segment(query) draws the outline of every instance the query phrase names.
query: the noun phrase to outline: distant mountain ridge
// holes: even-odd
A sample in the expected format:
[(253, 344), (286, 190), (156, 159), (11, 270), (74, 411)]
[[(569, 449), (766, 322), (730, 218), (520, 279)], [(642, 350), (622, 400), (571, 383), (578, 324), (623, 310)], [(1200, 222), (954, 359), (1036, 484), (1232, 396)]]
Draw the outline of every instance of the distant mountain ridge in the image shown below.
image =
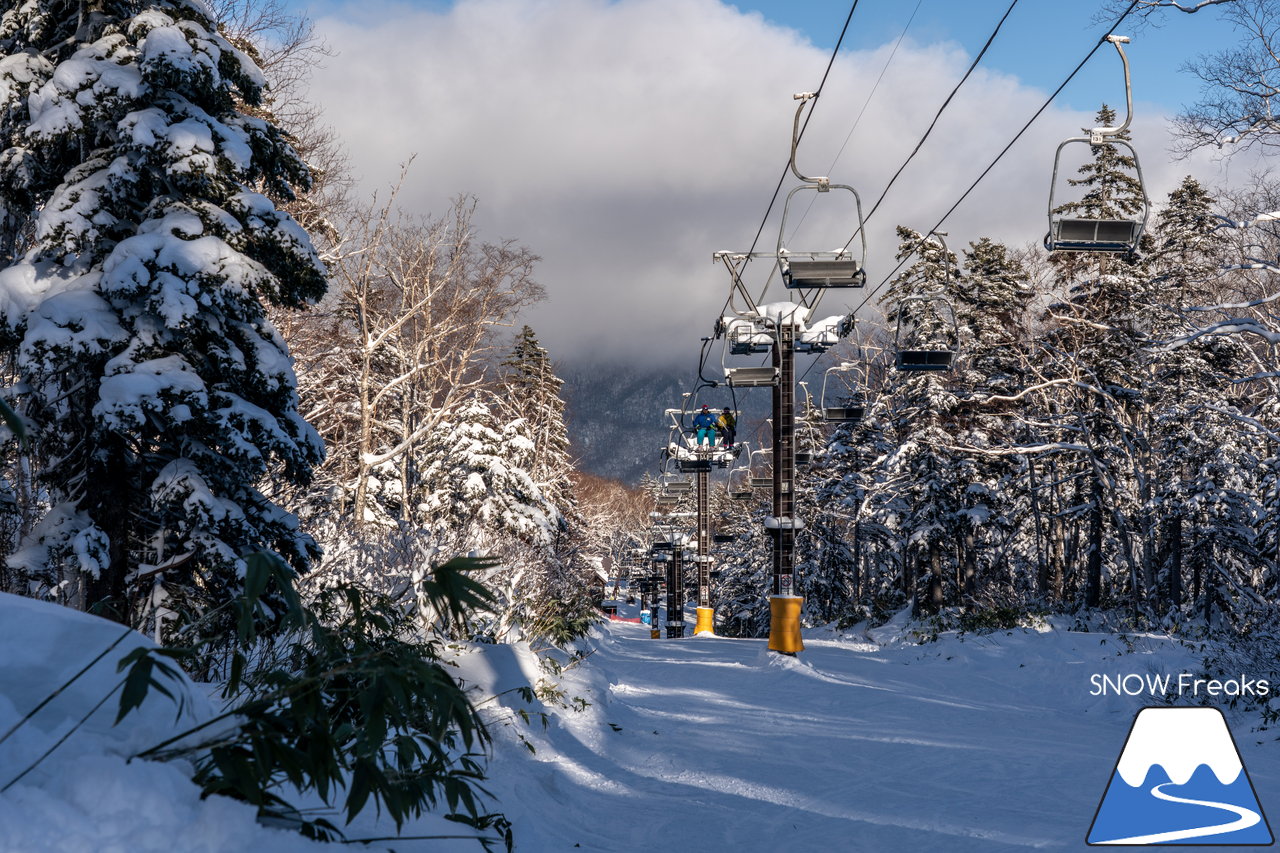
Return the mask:
[[(661, 453), (669, 438), (670, 422), (664, 410), (681, 406), (684, 392), (694, 390), (698, 380), (692, 369), (637, 367), (632, 365), (571, 362), (557, 365), (557, 375), (564, 380), (563, 393), (572, 451), (582, 471), (634, 485), (647, 473), (659, 473), (662, 464)], [(739, 390), (737, 400), (740, 413), (739, 438), (750, 439), (768, 412), (771, 401), (767, 391), (759, 390), (746, 394)], [(728, 387), (702, 388), (698, 399), (718, 409), (733, 403)], [(708, 370), (708, 379), (719, 378), (718, 366)]]

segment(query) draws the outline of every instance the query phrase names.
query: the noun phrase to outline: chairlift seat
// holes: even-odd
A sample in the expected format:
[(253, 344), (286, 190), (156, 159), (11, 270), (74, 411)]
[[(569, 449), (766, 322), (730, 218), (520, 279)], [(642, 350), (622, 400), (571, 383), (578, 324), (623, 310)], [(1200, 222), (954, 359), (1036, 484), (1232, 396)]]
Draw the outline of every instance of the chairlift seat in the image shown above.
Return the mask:
[(750, 477), (750, 484), (753, 489), (758, 488), (771, 488), (773, 484), (773, 477)]
[(1047, 248), (1052, 251), (1103, 252), (1131, 252), (1135, 250), (1141, 233), (1142, 223), (1137, 221), (1075, 218), (1061, 218), (1053, 221)]
[(737, 355), (765, 354), (771, 351), (773, 344), (773, 333), (768, 329), (740, 319), (729, 326), (728, 339), (730, 353)]
[(947, 350), (903, 350), (898, 353), (896, 366), (898, 370), (907, 371), (946, 371), (951, 369), (954, 352)]
[(811, 462), (813, 457), (812, 452), (802, 451), (795, 451), (794, 458), (796, 464), (807, 464)]
[(748, 367), (726, 368), (726, 381), (732, 387), (772, 387), (778, 385), (778, 368), (771, 367)]
[(674, 481), (663, 484), (662, 488), (663, 496), (672, 496), (688, 494), (693, 491), (693, 486), (692, 482), (686, 481)]
[(701, 471), (710, 471), (713, 463), (712, 459), (708, 457), (692, 459), (682, 458), (677, 461), (677, 467), (680, 472), (685, 473), (693, 473)]
[(839, 288), (862, 287), (866, 282), (866, 273), (856, 260), (826, 260), (787, 258), (782, 261), (781, 266), (783, 282), (788, 289), (813, 288)]
[(717, 533), (712, 536), (712, 541), (717, 544), (727, 544), (736, 541), (736, 537), (731, 534), (721, 534)]
[(736, 500), (747, 500), (751, 498), (753, 493), (750, 489), (737, 491), (730, 491), (728, 494), (729, 498)]
[(830, 423), (858, 423), (862, 421), (865, 411), (865, 406), (846, 406), (844, 407), (829, 407), (822, 409), (823, 420)]

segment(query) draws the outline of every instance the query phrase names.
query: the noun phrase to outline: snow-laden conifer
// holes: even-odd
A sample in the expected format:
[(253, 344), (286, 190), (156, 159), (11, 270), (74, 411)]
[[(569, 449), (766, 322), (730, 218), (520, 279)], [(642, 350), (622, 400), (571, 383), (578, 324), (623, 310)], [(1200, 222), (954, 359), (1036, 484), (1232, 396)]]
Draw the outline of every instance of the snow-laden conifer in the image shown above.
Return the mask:
[(307, 185), (308, 171), (279, 130), (248, 112), (262, 98), (263, 78), (251, 59), (221, 36), (205, 5), (195, 0), (81, 3), (31, 0), (8, 6), (0, 19), (0, 336), (12, 358), (49, 512), (10, 561), (36, 580), (67, 586), (66, 593), (84, 606), (128, 603), (157, 579), (199, 608), (222, 600), (240, 583), (247, 552), (272, 548), (303, 570), (316, 551), (291, 514), (272, 499), (273, 482), (304, 480), (323, 453), (317, 436), (298, 414), (293, 369), (285, 345), (264, 315), (264, 304), (298, 307), (320, 297), (326, 274), (305, 232), (267, 198), (291, 198), (293, 187)]

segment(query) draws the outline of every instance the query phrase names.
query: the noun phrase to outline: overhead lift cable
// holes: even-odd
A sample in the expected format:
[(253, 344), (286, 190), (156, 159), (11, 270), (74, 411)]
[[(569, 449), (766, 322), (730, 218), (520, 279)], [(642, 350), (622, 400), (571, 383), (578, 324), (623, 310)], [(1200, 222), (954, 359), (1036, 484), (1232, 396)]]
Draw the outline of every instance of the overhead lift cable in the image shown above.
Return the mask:
[[(939, 229), (995, 167), (999, 162), (1082, 69), (1107, 40), (1139, 4), (1142, 0), (1133, 0), (1126, 10), (1116, 19), (1108, 30), (1088, 53), (1053, 92), (956, 201), (939, 219), (935, 225), (923, 233), (927, 236)], [(908, 253), (875, 287), (870, 289), (865, 297), (854, 310), (854, 314), (861, 310), (881, 288), (889, 282), (902, 268), (912, 254)]]
[(895, 182), (923, 146), (935, 128), (943, 113), (979, 64), (999, 33), (1004, 23), (1020, 0), (1013, 0), (961, 79), (952, 90), (939, 108), (932, 121), (911, 152), (891, 178), (866, 217), (868, 221), (874, 214)]
[[(992, 170), (1083, 68), (1114, 32), (1138, 6), (1141, 0), (1132, 0), (1129, 6), (1112, 24), (1093, 47), (1005, 146), (956, 201), (940, 218), (934, 226), (926, 231), (922, 241), (931, 233), (937, 231)], [(883, 287), (902, 269), (913, 253), (908, 253), (899, 262), (881, 281), (868, 291), (865, 297), (850, 313), (855, 317)], [(816, 358), (801, 377), (805, 378), (817, 363)]]
[[(917, 0), (916, 5), (888, 56), (875, 82), (869, 92), (846, 137), (827, 170), (826, 175), (835, 172), (835, 167), (851, 139), (895, 56), (924, 0)], [(811, 200), (792, 233), (792, 237), (803, 224), (815, 200)]]
[[(941, 117), (956, 95), (980, 63), (998, 35), (1007, 19), (1020, 0), (1013, 0), (1010, 4), (964, 74), (941, 104), (931, 122), (910, 153), (890, 179), (864, 220), (864, 226), (879, 207), (898, 178), (918, 153), (937, 125)], [(819, 360), (815, 358), (800, 377), (801, 382), (807, 377)], [(856, 233), (845, 245), (846, 249), (858, 235)], [(866, 304), (865, 298), (858, 308)], [(853, 313), (856, 317), (857, 308)]]

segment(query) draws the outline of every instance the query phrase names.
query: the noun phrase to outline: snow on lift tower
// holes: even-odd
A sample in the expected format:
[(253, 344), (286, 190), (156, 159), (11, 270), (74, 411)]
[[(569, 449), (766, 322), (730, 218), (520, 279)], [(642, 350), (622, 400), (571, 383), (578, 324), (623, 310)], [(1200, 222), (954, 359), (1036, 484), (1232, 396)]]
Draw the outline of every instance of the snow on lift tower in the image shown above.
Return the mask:
[[(1043, 244), (1048, 251), (1121, 253), (1130, 259), (1134, 258), (1149, 215), (1150, 205), (1137, 152), (1130, 143), (1117, 137), (1129, 127), (1132, 117), (1132, 98), (1129, 63), (1121, 44), (1129, 43), (1129, 37), (1110, 35), (1105, 38), (1116, 47), (1123, 65), (1126, 99), (1126, 118), (1118, 127), (1094, 127), (1087, 137), (1071, 137), (1060, 143), (1056, 151), (1048, 201), (1049, 229)], [(1108, 219), (1066, 215), (1055, 212), (1055, 191), (1063, 148), (1072, 143), (1084, 143), (1092, 146), (1109, 145), (1127, 148), (1133, 159), (1142, 203), (1140, 215), (1124, 219)]]
[[(800, 120), (806, 103), (816, 98), (816, 93), (794, 94), (794, 99), (799, 101), (794, 119), (790, 158), (790, 169), (803, 183), (790, 191), (784, 203), (777, 245), (777, 263), (784, 285), (790, 289), (816, 289), (862, 287), (867, 282), (864, 265), (867, 249), (861, 198), (853, 187), (845, 184), (832, 184), (828, 177), (807, 177), (799, 171), (796, 165), (796, 153), (800, 128)], [(856, 227), (843, 247), (828, 252), (798, 251), (787, 248), (784, 244), (789, 208), (796, 194), (806, 189), (826, 194), (832, 189), (846, 190), (854, 197), (857, 215)], [(859, 237), (861, 244), (861, 255), (855, 258), (848, 248)]]
[(840, 405), (831, 405), (830, 401), (837, 399), (837, 395), (829, 393), (829, 384), (833, 374), (854, 373), (859, 381), (862, 377), (862, 369), (860, 364), (849, 362), (845, 362), (827, 369), (824, 376), (820, 394), (820, 411), (825, 422), (839, 424), (857, 424), (862, 421), (865, 413), (865, 396), (860, 387), (852, 389), (847, 388), (851, 393), (838, 395)]

